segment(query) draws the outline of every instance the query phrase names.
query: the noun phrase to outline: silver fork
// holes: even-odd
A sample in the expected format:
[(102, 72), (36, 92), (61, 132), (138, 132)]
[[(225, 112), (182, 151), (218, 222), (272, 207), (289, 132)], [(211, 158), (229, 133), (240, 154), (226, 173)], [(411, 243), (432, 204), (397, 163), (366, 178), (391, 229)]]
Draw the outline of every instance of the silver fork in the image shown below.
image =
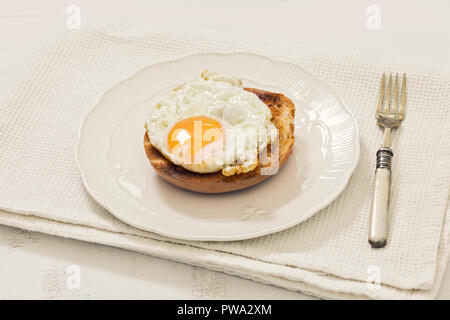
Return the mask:
[(392, 93), (392, 74), (389, 75), (389, 81), (387, 87), (386, 100), (385, 97), (385, 81), (386, 77), (383, 72), (381, 83), (376, 113), (377, 124), (385, 129), (381, 146), (377, 152), (377, 157), (375, 177), (374, 190), (372, 201), (370, 223), (369, 238), (368, 238), (370, 245), (374, 248), (381, 248), (385, 246), (387, 242), (388, 226), (388, 217), (390, 193), (391, 175), (391, 160), (393, 156), (391, 137), (391, 130), (400, 125), (405, 116), (406, 96), (406, 74), (403, 75), (401, 94), (401, 101), (399, 105), (399, 84), (398, 73), (395, 77), (395, 86)]

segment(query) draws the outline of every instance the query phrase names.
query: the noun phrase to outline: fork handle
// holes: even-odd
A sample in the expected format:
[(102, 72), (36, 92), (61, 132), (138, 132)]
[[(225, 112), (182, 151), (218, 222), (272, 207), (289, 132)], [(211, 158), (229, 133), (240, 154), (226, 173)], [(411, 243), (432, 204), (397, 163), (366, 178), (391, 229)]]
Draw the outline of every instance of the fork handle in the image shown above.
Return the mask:
[(369, 243), (374, 248), (381, 248), (385, 246), (387, 242), (388, 226), (388, 217), (390, 193), (391, 175), (391, 162), (393, 155), (392, 149), (388, 147), (381, 147), (377, 152), (377, 165), (375, 175), (375, 179), (371, 210), (369, 237)]

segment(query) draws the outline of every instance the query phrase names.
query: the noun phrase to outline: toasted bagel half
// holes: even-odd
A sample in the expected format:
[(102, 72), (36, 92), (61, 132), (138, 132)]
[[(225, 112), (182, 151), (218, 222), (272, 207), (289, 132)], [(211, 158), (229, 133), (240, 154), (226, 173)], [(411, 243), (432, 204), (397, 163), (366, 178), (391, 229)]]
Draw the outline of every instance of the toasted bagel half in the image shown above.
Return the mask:
[[(271, 165), (270, 159), (266, 164), (262, 165), (259, 161), (256, 169), (246, 173), (242, 173), (229, 176), (224, 176), (221, 172), (209, 173), (196, 173), (174, 164), (163, 156), (157, 149), (153, 147), (148, 137), (147, 133), (145, 133), (144, 140), (144, 146), (146, 154), (151, 164), (158, 175), (170, 183), (178, 187), (195, 192), (208, 193), (223, 193), (243, 189), (255, 185), (272, 175), (261, 175), (261, 167), (267, 167)], [(251, 88), (244, 89), (255, 94), (269, 107), (273, 115), (272, 122), (278, 130), (279, 138), (279, 169), (283, 166), (292, 152), (293, 145), (295, 140), (294, 135), (294, 128), (295, 106), (291, 100), (282, 94)]]

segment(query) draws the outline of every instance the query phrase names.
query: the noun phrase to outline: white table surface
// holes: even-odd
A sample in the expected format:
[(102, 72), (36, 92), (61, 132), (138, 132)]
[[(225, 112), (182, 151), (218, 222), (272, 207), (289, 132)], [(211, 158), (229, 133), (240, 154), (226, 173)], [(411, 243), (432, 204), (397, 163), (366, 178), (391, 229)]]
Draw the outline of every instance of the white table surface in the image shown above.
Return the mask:
[[(81, 26), (128, 18), (141, 23), (146, 21), (186, 25), (225, 31), (260, 39), (275, 39), (297, 43), (356, 52), (366, 55), (385, 57), (394, 60), (425, 65), (429, 64), (450, 68), (450, 18), (450, 0), (421, 1), (417, 0), (378, 1), (355, 0), (255, 1), (234, 0), (220, 1), (155, 1), (133, 0), (128, 1), (86, 0), (5, 0), (0, 3), (0, 90), (7, 87), (12, 73), (17, 73), (48, 33), (66, 26), (67, 6), (75, 4), (81, 8)], [(66, 298), (83, 299), (211, 299), (313, 299), (304, 294), (262, 284), (236, 277), (120, 249), (73, 240), (59, 238), (8, 227), (0, 226), (0, 299), (62, 299)], [(369, 30), (366, 25), (369, 15), (366, 11), (370, 5), (377, 5), (381, 14), (380, 30)], [(80, 271), (80, 289), (68, 289), (67, 282), (71, 266), (78, 266)], [(437, 299), (450, 299), (450, 273), (447, 269)]]

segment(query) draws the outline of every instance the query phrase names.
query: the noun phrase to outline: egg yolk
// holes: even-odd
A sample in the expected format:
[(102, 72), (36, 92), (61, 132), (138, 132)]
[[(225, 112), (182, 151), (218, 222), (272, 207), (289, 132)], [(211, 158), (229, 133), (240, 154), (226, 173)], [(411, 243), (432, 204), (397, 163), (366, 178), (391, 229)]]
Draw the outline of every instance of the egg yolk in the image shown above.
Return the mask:
[(195, 116), (180, 120), (173, 126), (168, 135), (167, 148), (170, 153), (177, 153), (178, 155), (183, 157), (183, 162), (187, 162), (192, 163), (200, 151), (210, 144), (217, 142), (221, 142), (223, 138), (223, 129), (221, 123), (215, 119), (204, 116)]

